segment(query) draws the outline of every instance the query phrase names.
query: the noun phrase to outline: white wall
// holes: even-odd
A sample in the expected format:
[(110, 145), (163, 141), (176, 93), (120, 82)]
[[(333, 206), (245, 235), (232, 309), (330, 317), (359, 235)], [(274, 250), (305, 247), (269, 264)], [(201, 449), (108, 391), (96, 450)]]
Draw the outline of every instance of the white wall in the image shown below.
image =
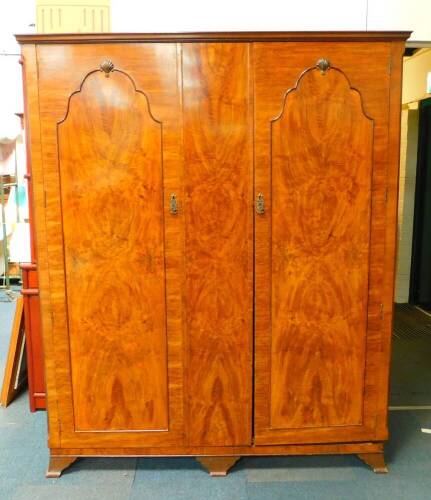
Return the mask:
[(2, 75), (0, 82), (0, 129), (4, 132), (1, 128), (8, 116), (18, 113), (23, 111), (22, 92), (22, 83), (21, 66), (19, 63), (20, 48), (15, 39), (14, 33), (23, 33), (34, 32), (35, 28), (31, 26), (35, 21), (35, 4), (34, 0), (11, 0), (2, 3), (0, 14), (0, 75)]
[(402, 103), (405, 104), (415, 102), (430, 97), (430, 94), (426, 94), (427, 87), (426, 89), (427, 76), (431, 71), (431, 48), (425, 48), (418, 51), (412, 56), (406, 59), (404, 63), (403, 76)]
[(272, 30), (414, 30), (411, 40), (431, 41), (431, 0), (215, 0), (179, 0), (173, 1), (159, 0), (150, 4), (140, 0), (111, 0), (111, 8), (112, 30), (118, 32), (125, 31), (170, 32), (187, 31)]
[(36, 11), (35, 0), (2, 0), (0, 12), (0, 53), (19, 53), (19, 47), (13, 35), (16, 33), (23, 33), (34, 32), (35, 28), (30, 26), (30, 25), (35, 23)]
[[(20, 130), (20, 122), (15, 113), (23, 113), (22, 82), (21, 66), (19, 62), (20, 49), (14, 38), (13, 33), (22, 33), (31, 32), (35, 29), (29, 25), (35, 22), (35, 6), (33, 0), (3, 0), (0, 11), (0, 141), (4, 142), (15, 136), (16, 129)], [(28, 223), (22, 222), (17, 223), (10, 215), (17, 213), (13, 201), (15, 196), (11, 195), (7, 205), (8, 216), (6, 216), (9, 239), (9, 257), (11, 262), (26, 261), (31, 261), (30, 253), (29, 232)], [(21, 134), (17, 139), (15, 151), (18, 168), (18, 181), (23, 187), (26, 182), (23, 177), (26, 170), (26, 163), (24, 138)], [(6, 144), (0, 144), (1, 151), (0, 168), (2, 173), (10, 172), (8, 165), (16, 163), (11, 157), (15, 155), (9, 151)], [(2, 256), (3, 251), (0, 247), (0, 269), (4, 264)], [(28, 218), (28, 210), (26, 206), (24, 210), (25, 214), (21, 213), (24, 218)], [(1, 247), (6, 242), (0, 242)]]
[(431, 0), (368, 0), (367, 30), (413, 30), (410, 40), (427, 41), (431, 41)]
[[(215, 0), (159, 0), (151, 3), (143, 0), (111, 0), (112, 31), (158, 32), (169, 31), (290, 30), (414, 30), (411, 40), (431, 41), (431, 0)], [(0, 15), (0, 52), (18, 50), (12, 34), (35, 30), (28, 25), (35, 23), (35, 0), (3, 0)]]
[(151, 32), (176, 31), (225, 31), (236, 30), (240, 31), (255, 30), (341, 30), (365, 30), (366, 10), (366, 0), (324, 0), (223, 0), (209, 1), (183, 0), (171, 1), (161, 0), (151, 3), (151, 7), (138, 0), (111, 0), (112, 31), (147, 31)]

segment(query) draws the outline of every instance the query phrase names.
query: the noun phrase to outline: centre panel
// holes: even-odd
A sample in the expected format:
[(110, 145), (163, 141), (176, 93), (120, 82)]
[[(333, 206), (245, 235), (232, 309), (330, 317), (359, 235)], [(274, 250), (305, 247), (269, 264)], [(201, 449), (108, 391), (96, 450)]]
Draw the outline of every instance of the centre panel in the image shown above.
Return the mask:
[(253, 242), (252, 108), (250, 98), (249, 45), (240, 43), (183, 44), (183, 96), (185, 184), (186, 308), (187, 352), (187, 414), (189, 445), (246, 445), (251, 443), (252, 388)]

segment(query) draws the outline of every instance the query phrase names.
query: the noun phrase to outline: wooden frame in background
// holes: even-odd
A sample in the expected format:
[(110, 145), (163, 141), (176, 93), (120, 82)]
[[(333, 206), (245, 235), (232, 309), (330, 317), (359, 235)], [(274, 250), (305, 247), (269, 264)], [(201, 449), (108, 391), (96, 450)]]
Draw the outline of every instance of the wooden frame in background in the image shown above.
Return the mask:
[(7, 359), (4, 374), (3, 383), (0, 396), (0, 404), (6, 408), (11, 402), (25, 386), (27, 379), (27, 375), (25, 349), (25, 336), (23, 306), (24, 302), (22, 296), (17, 298), (15, 312), (11, 334)]

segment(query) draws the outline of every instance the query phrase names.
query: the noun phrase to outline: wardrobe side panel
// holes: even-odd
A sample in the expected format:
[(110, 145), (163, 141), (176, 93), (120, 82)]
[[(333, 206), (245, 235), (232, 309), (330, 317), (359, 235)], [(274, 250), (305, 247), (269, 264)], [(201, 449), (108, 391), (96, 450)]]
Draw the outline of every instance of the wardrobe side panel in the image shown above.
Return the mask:
[(44, 355), (45, 380), (47, 393), (51, 396), (47, 400), (48, 415), (49, 445), (53, 447), (60, 445), (60, 431), (57, 401), (57, 384), (55, 367), (56, 361), (55, 346), (52, 334), (53, 330), (49, 283), (49, 268), (45, 218), (45, 207), (44, 180), (39, 103), (39, 88), (36, 45), (23, 45), (21, 49), (23, 58), (26, 134), (28, 156), (27, 160), (30, 164), (30, 168), (33, 198), (34, 219), (36, 250), (38, 266), (38, 284), (41, 307), (41, 324)]

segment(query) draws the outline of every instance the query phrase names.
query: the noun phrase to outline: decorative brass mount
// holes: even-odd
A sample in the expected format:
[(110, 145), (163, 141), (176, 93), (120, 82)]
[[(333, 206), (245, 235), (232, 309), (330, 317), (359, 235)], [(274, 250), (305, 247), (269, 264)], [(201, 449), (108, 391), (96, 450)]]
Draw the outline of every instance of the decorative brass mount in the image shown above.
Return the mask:
[(328, 59), (322, 58), (316, 62), (316, 66), (320, 71), (322, 75), (326, 74), (326, 73), (330, 67), (330, 62)]
[(102, 62), (100, 65), (100, 69), (105, 73), (105, 77), (109, 77), (109, 75), (114, 69), (114, 65), (112, 61), (108, 59), (103, 61)]

